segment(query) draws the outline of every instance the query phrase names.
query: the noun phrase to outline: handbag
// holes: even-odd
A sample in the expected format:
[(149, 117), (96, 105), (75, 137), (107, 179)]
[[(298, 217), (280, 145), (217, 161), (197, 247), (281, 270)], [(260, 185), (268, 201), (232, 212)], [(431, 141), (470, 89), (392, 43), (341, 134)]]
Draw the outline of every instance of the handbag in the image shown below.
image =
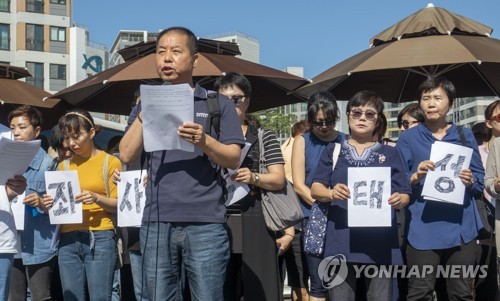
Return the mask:
[[(323, 254), (325, 242), (328, 212), (330, 205), (330, 203), (315, 201), (311, 207), (311, 213), (308, 221), (306, 227), (304, 234), (304, 253), (311, 255), (319, 256)], [(341, 147), (339, 143), (335, 143), (332, 158), (332, 171), (333, 171), (338, 160), (339, 155)]]
[[(483, 229), (480, 229), (478, 234), (477, 239), (481, 240), (485, 239), (489, 239), (491, 245), (493, 238), (493, 234), (495, 230), (495, 207), (486, 199), (482, 193), (479, 197), (474, 197), (474, 202), (478, 211), (479, 216), (483, 225)], [(461, 126), (457, 126), (462, 145), (468, 148), (463, 130)]]
[[(286, 184), (282, 189), (270, 191), (260, 188), (261, 196), (261, 200), (265, 222), (268, 229), (272, 231), (280, 231), (300, 223), (304, 218), (302, 210), (300, 206), (298, 197), (295, 192), (290, 182), (285, 179)], [(267, 174), (267, 170), (265, 165), (265, 161), (263, 137), (263, 129), (258, 129), (259, 154), (259, 172), (262, 174)]]

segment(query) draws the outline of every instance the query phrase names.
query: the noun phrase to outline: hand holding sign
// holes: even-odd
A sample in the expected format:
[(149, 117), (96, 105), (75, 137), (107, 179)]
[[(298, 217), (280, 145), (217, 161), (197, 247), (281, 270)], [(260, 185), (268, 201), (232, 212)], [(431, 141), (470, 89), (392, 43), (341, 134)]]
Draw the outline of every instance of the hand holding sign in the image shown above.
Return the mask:
[[(348, 227), (391, 227), (391, 209), (387, 200), (390, 200), (391, 184), (391, 171), (390, 167), (350, 167), (348, 170), (348, 185), (351, 192), (351, 197), (348, 201)], [(398, 196), (393, 196), (393, 203), (398, 201)]]
[(471, 185), (472, 181), (472, 173), (469, 168), (473, 150), (470, 148), (459, 145), (437, 141), (432, 146), (431, 150), (430, 161), (434, 162), (434, 170), (427, 172), (422, 192), (422, 195), (425, 199), (437, 201), (454, 203), (459, 205), (463, 204), (465, 189), (465, 185)]
[(67, 224), (82, 223), (83, 216), (82, 213), (82, 202), (76, 202), (75, 197), (76, 196), (81, 194), (77, 171), (72, 170), (70, 171), (45, 171), (46, 189), (48, 196), (44, 197), (44, 204), (52, 202), (52, 206), (49, 210), (49, 215), (51, 224)]

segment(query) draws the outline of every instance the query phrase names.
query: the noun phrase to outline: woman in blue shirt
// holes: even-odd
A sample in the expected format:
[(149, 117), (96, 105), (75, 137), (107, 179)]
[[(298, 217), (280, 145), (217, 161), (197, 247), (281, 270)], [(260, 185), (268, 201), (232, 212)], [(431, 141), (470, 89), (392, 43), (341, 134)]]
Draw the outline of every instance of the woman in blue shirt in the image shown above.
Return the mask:
[[(320, 155), (330, 143), (339, 142), (343, 140), (344, 135), (335, 130), (335, 125), (339, 119), (339, 111), (335, 97), (329, 92), (319, 92), (311, 95), (308, 100), (308, 120), (311, 130), (308, 132), (296, 137), (293, 145), (292, 160), (292, 172), (294, 183), (294, 188), (300, 199), (302, 209), (305, 217), (303, 225), (304, 230), (310, 216), (311, 206), (315, 201), (311, 196), (310, 189)], [(321, 280), (318, 276), (318, 267), (323, 257), (307, 254), (307, 263), (304, 270), (305, 276), (309, 276), (311, 281), (310, 294), (310, 300), (325, 300), (327, 291), (323, 286)], [(303, 248), (296, 250), (299, 254), (303, 253)]]
[[(322, 154), (317, 167), (311, 190), (312, 197), (319, 201), (330, 202), (324, 257), (343, 255), (346, 261), (341, 264), (346, 264), (348, 272), (344, 281), (330, 289), (330, 295), (334, 298), (340, 300), (355, 300), (357, 291), (356, 286), (357, 271), (364, 265), (371, 264), (380, 269), (382, 265), (402, 265), (402, 255), (399, 248), (396, 218), (393, 210), (391, 210), (391, 227), (357, 227), (349, 228), (348, 224), (347, 213), (348, 202), (352, 195), (348, 187), (348, 168), (359, 167), (390, 167), (391, 179), (391, 195), (386, 202), (393, 208), (402, 208), (408, 204), (411, 190), (409, 183), (405, 176), (399, 156), (395, 148), (387, 145), (383, 145), (374, 139), (384, 107), (383, 100), (375, 93), (368, 91), (362, 91), (354, 95), (347, 105), (348, 124), (350, 133), (340, 145), (341, 149), (334, 170), (332, 156), (336, 144), (330, 144)], [(392, 300), (392, 277), (364, 277), (367, 273), (359, 275), (365, 280), (367, 300)], [(328, 280), (330, 271), (322, 276), (323, 281)]]
[[(26, 206), (24, 230), (20, 231), (22, 258), (22, 265), (19, 259), (15, 259), (12, 274), (9, 300), (24, 300), (26, 296), (26, 278), (30, 289), (31, 299), (36, 300), (51, 300), (51, 293), (52, 275), (56, 258), (56, 250), (51, 246), (56, 226), (50, 224), (49, 216), (44, 211), (42, 196), (45, 192), (45, 172), (51, 168), (52, 159), (41, 147), (24, 173), (27, 182), (27, 186), (23, 202)], [(41, 113), (35, 108), (30, 106), (22, 106), (10, 112), (8, 119), (14, 139), (20, 141), (32, 141), (38, 138), (41, 131), (42, 119)]]
[[(482, 225), (473, 201), (473, 195), (479, 196), (483, 192), (484, 171), (475, 139), (470, 129), (463, 128), (466, 144), (473, 149), (473, 153), (469, 169), (462, 169), (459, 174), (459, 178), (466, 187), (462, 205), (433, 201), (424, 198), (421, 194), (427, 172), (435, 168), (435, 163), (429, 160), (432, 145), (435, 141), (439, 141), (462, 145), (458, 127), (454, 124), (446, 121), (447, 113), (453, 105), (455, 97), (455, 86), (445, 78), (435, 78), (431, 77), (424, 81), (418, 89), (419, 103), (425, 117), (425, 122), (405, 131), (400, 137), (397, 144), (397, 148), (401, 156), (406, 173), (412, 185), (412, 191), (411, 202), (409, 206), (410, 218), (408, 228), (408, 244), (406, 248), (407, 261), (409, 270), (413, 267), (432, 266), (432, 272), (420, 277), (413, 275), (409, 278), (408, 300), (432, 300), (438, 265), (459, 265), (465, 268), (473, 268), (475, 261), (475, 239)], [(462, 277), (447, 277), (446, 282), (446, 289), (449, 300), (472, 300), (472, 278), (466, 278)]]

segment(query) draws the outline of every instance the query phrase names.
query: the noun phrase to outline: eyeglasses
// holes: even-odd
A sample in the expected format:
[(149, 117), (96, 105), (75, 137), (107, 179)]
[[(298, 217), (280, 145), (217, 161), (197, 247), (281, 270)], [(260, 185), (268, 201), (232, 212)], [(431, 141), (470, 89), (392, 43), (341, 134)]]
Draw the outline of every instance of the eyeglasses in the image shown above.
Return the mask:
[(403, 120), (402, 123), (403, 128), (406, 130), (409, 128), (410, 128), (410, 126), (414, 124), (419, 123), (419, 121), (415, 121)]
[(330, 127), (334, 125), (335, 123), (335, 121), (328, 119), (320, 119), (312, 121), (312, 125), (319, 128), (325, 126)]
[(247, 97), (243, 95), (235, 95), (230, 98), (234, 103), (235, 106), (239, 106), (243, 103), (245, 98)]
[(355, 119), (360, 119), (364, 113), (366, 119), (371, 121), (375, 119), (376, 119), (377, 115), (378, 115), (376, 112), (372, 111), (365, 111), (354, 109), (356, 110), (350, 110), (349, 114)]
[(500, 122), (500, 114), (498, 114), (496, 115), (491, 117), (490, 120), (491, 121), (493, 121)]

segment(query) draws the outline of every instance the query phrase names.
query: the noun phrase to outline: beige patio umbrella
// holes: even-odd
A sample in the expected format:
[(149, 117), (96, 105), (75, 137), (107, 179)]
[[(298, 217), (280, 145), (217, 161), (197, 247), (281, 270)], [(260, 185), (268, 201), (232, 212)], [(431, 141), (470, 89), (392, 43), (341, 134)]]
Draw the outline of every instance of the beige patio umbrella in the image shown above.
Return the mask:
[[(424, 22), (418, 23), (418, 19), (413, 21), (414, 24), (426, 24), (416, 29), (409, 27), (410, 34), (405, 36), (399, 23), (372, 39), (376, 45), (339, 63), (313, 78), (313, 83), (293, 92), (305, 97), (316, 91), (328, 90), (332, 92), (340, 99), (348, 99), (358, 91), (363, 90), (371, 90), (379, 93), (386, 102), (402, 102), (415, 100), (418, 85), (429, 76), (445, 76), (454, 83), (457, 89), (457, 97), (463, 97), (500, 95), (500, 40), (476, 33), (469, 33), (463, 28), (458, 28), (447, 34), (441, 34), (433, 28), (441, 28), (442, 19), (436, 18), (431, 22)], [(427, 33), (420, 36), (412, 36), (417, 30)], [(453, 14), (442, 9), (441, 13)], [(394, 40), (394, 35), (401, 38)]]
[[(153, 84), (161, 81), (156, 71), (155, 64), (155, 42), (146, 43), (142, 43), (127, 50), (125, 57), (129, 59), (123, 63), (88, 78), (53, 95), (53, 98), (61, 99), (72, 105), (82, 107), (91, 111), (127, 115), (130, 111), (130, 105), (134, 92), (139, 88), (140, 84)], [(200, 48), (198, 65), (194, 70), (193, 78), (207, 89), (211, 89), (216, 78), (227, 72), (238, 72), (244, 74), (252, 84), (253, 98), (249, 108), (250, 112), (257, 111), (288, 104), (304, 101), (302, 97), (295, 95), (289, 95), (289, 92), (310, 82), (306, 79), (272, 68), (241, 59), (233, 55), (239, 52), (221, 46)]]

